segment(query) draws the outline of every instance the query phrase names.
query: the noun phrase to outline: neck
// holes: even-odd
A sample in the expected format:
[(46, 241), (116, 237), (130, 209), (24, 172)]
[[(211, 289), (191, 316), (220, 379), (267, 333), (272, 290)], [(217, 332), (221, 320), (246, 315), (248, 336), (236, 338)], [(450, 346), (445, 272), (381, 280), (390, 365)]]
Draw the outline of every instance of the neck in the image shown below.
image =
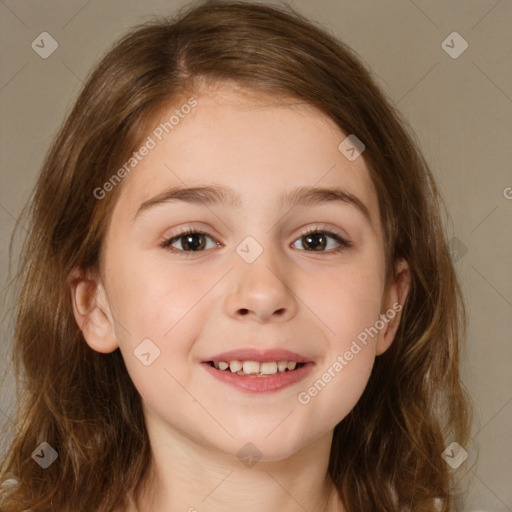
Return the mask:
[(344, 512), (335, 487), (328, 476), (328, 462), (332, 435), (332, 431), (286, 458), (278, 461), (259, 461), (250, 467), (231, 455), (220, 452), (216, 448), (199, 445), (177, 431), (166, 430), (166, 443), (154, 442), (161, 439), (160, 432), (148, 430), (153, 452), (151, 466), (141, 494), (135, 501), (137, 512), (162, 512), (170, 510), (178, 510), (190, 512), (218, 512), (234, 509), (267, 512), (274, 509), (283, 512), (302, 512), (306, 510), (313, 512)]

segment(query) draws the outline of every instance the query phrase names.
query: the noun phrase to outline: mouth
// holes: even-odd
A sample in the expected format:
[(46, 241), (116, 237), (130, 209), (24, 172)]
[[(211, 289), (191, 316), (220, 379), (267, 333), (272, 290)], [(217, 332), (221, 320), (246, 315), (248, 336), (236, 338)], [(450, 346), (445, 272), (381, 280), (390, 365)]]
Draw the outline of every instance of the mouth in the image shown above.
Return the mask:
[(303, 380), (313, 367), (315, 363), (304, 356), (286, 350), (275, 350), (261, 351), (249, 349), (223, 353), (203, 361), (202, 366), (213, 376), (223, 382), (245, 392), (269, 392), (276, 391)]
[(282, 361), (264, 361), (264, 362), (248, 360), (243, 361), (237, 360), (232, 360), (230, 361), (209, 361), (210, 366), (220, 371), (235, 373), (240, 376), (248, 376), (264, 378), (273, 375), (297, 370), (303, 367), (307, 363), (298, 363), (295, 361), (280, 360)]

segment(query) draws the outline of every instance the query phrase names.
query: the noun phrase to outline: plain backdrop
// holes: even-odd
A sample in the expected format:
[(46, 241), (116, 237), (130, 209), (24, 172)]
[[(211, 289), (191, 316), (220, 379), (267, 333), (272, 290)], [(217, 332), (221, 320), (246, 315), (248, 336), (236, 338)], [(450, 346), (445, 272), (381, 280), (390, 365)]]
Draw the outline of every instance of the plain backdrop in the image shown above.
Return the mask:
[[(512, 402), (512, 273), (512, 58), (512, 2), (508, 0), (425, 1), (421, 0), (360, 1), (332, 0), (291, 0), (289, 4), (348, 43), (371, 69), (381, 87), (410, 124), (439, 183), (448, 208), (447, 227), (468, 307), (468, 346), (464, 355), (463, 378), (476, 404), (473, 439), (478, 450), (469, 446), (468, 466), (478, 457), (478, 465), (470, 472), (471, 489), (465, 511), (512, 511)], [(1, 46), (2, 64), (0, 71), (1, 144), (0, 205), (0, 286), (3, 298), (1, 352), (2, 369), (8, 372), (0, 396), (0, 422), (9, 422), (14, 410), (13, 383), (9, 375), (9, 354), (12, 338), (13, 314), (5, 286), (9, 277), (8, 252), (11, 233), (33, 186), (47, 148), (92, 66), (116, 38), (130, 27), (155, 15), (170, 15), (187, 2), (168, 0), (47, 0), (43, 2), (24, 0), (0, 0)], [(31, 45), (45, 31), (59, 44), (57, 50), (44, 60)], [(13, 245), (12, 271), (17, 262), (19, 243)], [(9, 445), (10, 439), (0, 440), (0, 456)]]

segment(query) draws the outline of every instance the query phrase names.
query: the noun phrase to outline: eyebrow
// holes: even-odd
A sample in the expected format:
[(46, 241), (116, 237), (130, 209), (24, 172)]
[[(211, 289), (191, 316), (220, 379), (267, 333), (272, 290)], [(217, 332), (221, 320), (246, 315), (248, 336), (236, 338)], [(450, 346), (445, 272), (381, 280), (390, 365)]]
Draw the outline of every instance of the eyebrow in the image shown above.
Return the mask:
[[(143, 202), (140, 206), (135, 216), (134, 221), (144, 212), (158, 205), (177, 201), (204, 206), (211, 206), (220, 205), (240, 210), (242, 203), (241, 198), (232, 188), (216, 185), (190, 187), (180, 186), (172, 187), (161, 193)], [(279, 199), (281, 206), (287, 205), (291, 208), (295, 206), (317, 206), (325, 203), (338, 202), (350, 205), (359, 210), (371, 225), (371, 219), (368, 208), (357, 196), (340, 188), (332, 187), (303, 187), (282, 193)]]

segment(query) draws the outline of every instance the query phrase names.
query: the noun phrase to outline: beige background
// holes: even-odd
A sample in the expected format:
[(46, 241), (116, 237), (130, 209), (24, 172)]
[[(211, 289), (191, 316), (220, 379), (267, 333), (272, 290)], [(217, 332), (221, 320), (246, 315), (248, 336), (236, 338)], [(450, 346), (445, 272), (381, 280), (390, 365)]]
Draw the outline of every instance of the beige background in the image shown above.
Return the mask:
[[(463, 368), (464, 379), (476, 403), (476, 419), (472, 434), (479, 452), (478, 466), (470, 473), (470, 490), (465, 511), (512, 511), (512, 402), (512, 334), (512, 228), (512, 58), (512, 2), (508, 0), (425, 1), (421, 0), (364, 1), (326, 0), (294, 0), (289, 3), (349, 43), (373, 71), (382, 87), (412, 126), (439, 181), (451, 218), (448, 223), (469, 312), (469, 340)], [(8, 249), (11, 232), (32, 187), (44, 155), (58, 127), (77, 94), (89, 70), (114, 39), (134, 24), (142, 21), (152, 14), (169, 14), (186, 2), (167, 0), (129, 1), (113, 0), (48, 0), (41, 2), (22, 0), (0, 0), (2, 65), (0, 73), (1, 131), (0, 243), (0, 285), (3, 297), (8, 273)], [(12, 317), (7, 300), (3, 302), (2, 345), (0, 349), (3, 369), (8, 366), (7, 356), (12, 335)], [(46, 31), (58, 42), (58, 48), (48, 59), (42, 59), (30, 46), (39, 34)], [(455, 30), (470, 46), (455, 60), (443, 50), (442, 42)], [(0, 422), (8, 422), (13, 410), (12, 381), (8, 378), (0, 396)], [(468, 464), (475, 459), (476, 449), (470, 446)], [(5, 451), (10, 439), (2, 439), (0, 450)], [(461, 48), (459, 42), (447, 40), (454, 50)], [(17, 262), (17, 244), (14, 245), (13, 262)]]

